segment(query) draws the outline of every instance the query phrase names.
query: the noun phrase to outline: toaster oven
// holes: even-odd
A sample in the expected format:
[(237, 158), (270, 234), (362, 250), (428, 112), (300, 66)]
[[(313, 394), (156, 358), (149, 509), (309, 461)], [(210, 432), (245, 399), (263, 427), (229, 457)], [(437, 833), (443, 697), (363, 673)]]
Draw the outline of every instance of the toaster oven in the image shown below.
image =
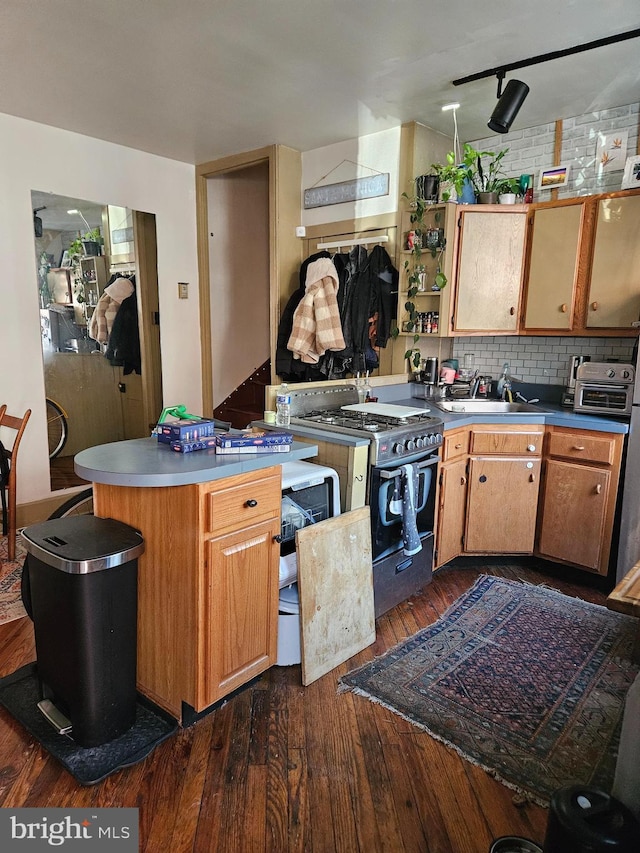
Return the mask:
[(582, 364), (577, 367), (574, 404), (574, 411), (580, 413), (598, 414), (613, 416), (630, 416), (632, 403), (635, 377), (635, 368), (630, 364), (589, 361)]

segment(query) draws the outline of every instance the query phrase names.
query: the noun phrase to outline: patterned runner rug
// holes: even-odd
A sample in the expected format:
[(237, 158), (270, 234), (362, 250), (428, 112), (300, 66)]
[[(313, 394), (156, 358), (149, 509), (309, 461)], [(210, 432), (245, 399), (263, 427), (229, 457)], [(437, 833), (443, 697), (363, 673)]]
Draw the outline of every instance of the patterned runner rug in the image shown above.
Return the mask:
[(20, 618), (26, 615), (21, 598), (21, 584), (22, 568), (26, 554), (25, 550), (19, 536), (16, 542), (16, 561), (9, 562), (7, 556), (7, 538), (0, 535), (0, 624)]
[(612, 784), (625, 696), (639, 668), (630, 661), (636, 627), (635, 619), (543, 587), (482, 575), (468, 592), (461, 596), (436, 623), (426, 628), (377, 659), (343, 677), (340, 685), (390, 709), (454, 749), (465, 759), (480, 766), (509, 787), (546, 807), (553, 791), (569, 784), (593, 785), (609, 792)]

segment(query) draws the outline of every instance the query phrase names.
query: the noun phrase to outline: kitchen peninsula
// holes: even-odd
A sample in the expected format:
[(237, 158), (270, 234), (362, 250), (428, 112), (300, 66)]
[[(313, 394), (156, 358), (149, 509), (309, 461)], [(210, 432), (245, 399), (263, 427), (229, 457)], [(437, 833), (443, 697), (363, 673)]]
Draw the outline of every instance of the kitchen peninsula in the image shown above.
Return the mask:
[(217, 456), (212, 450), (177, 454), (151, 437), (108, 444), (86, 449), (75, 457), (75, 472), (94, 484), (94, 510), (96, 515), (120, 520), (141, 531), (145, 541), (145, 552), (139, 561), (138, 596), (138, 689), (187, 726), (210, 707), (277, 662), (279, 548), (281, 501), (281, 463), (315, 457), (317, 447), (294, 441), (289, 452)]

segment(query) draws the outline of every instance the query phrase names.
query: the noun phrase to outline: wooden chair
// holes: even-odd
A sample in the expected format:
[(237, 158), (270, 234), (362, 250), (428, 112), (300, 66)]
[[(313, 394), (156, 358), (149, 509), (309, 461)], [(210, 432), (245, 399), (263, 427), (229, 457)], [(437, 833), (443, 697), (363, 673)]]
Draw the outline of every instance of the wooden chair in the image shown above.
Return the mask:
[(8, 462), (8, 471), (3, 474), (0, 468), (0, 494), (3, 516), (2, 528), (3, 535), (8, 536), (8, 561), (15, 560), (16, 540), (16, 493), (17, 471), (17, 459), (20, 442), (31, 413), (29, 408), (21, 418), (7, 414), (5, 403), (0, 408), (0, 441), (6, 428), (17, 431), (11, 447), (4, 443), (4, 453)]

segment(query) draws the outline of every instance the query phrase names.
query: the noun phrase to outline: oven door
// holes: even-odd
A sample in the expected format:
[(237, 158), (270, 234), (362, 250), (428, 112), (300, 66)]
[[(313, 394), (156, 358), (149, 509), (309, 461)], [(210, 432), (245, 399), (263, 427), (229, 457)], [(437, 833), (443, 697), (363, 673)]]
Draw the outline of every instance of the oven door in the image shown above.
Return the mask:
[[(403, 549), (403, 536), (406, 525), (411, 525), (411, 514), (415, 520), (415, 524), (420, 540), (433, 535), (435, 509), (438, 457), (437, 452), (428, 456), (421, 454), (392, 462), (382, 467), (374, 467), (371, 472), (370, 503), (372, 522), (372, 549), (374, 562), (391, 553)], [(403, 504), (403, 468), (409, 474), (412, 468), (418, 472), (418, 488), (411, 505)]]
[(627, 415), (631, 413), (631, 386), (627, 385), (579, 381), (576, 388), (574, 410), (578, 412)]

